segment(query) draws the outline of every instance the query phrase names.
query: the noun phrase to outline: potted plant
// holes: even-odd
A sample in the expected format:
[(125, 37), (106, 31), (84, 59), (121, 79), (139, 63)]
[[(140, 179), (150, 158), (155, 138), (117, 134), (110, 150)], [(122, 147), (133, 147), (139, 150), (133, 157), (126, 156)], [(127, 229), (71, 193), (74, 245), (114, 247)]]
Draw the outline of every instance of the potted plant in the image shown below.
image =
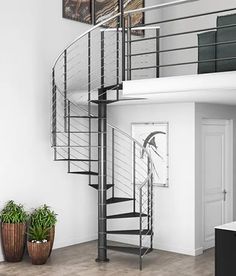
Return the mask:
[(36, 226), (41, 227), (45, 229), (49, 229), (47, 240), (49, 241), (50, 245), (50, 251), (49, 255), (50, 257), (53, 246), (55, 234), (55, 225), (57, 221), (57, 214), (48, 206), (44, 204), (44, 205), (34, 210), (32, 214), (31, 215), (31, 226)]
[(29, 238), (27, 242), (27, 244), (28, 252), (32, 262), (32, 264), (37, 265), (42, 265), (46, 263), (49, 256), (50, 248), (50, 243), (48, 240), (49, 230), (51, 229), (36, 225), (34, 225), (29, 227), (29, 231), (28, 234)]
[(11, 262), (18, 262), (22, 260), (24, 252), (25, 246), (25, 241), (26, 223), (28, 218), (28, 214), (24, 209), (23, 205), (17, 204), (11, 199), (5, 206), (0, 213), (1, 223), (1, 234), (3, 251), (6, 261)]

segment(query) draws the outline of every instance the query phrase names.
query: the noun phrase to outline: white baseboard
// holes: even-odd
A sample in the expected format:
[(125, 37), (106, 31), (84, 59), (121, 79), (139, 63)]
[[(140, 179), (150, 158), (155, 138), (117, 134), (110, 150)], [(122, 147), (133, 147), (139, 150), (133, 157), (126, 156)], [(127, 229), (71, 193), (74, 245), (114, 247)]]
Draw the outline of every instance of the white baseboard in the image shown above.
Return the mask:
[[(87, 242), (97, 240), (97, 234), (95, 235), (93, 235), (85, 237), (78, 239), (73, 239), (65, 241), (56, 242), (54, 245), (54, 246), (53, 250), (74, 245), (75, 245)], [(2, 262), (4, 261), (4, 257), (0, 249), (0, 262)]]
[(162, 251), (167, 251), (175, 253), (182, 254), (186, 255), (195, 256), (199, 255), (203, 253), (203, 248), (199, 248), (197, 249), (193, 248), (181, 247), (177, 245), (176, 245), (157, 243), (158, 244), (154, 245), (155, 249), (164, 250)]
[(73, 239), (64, 241), (59, 241), (54, 244), (54, 249), (57, 249), (70, 246), (79, 244), (95, 240), (97, 240), (97, 234), (93, 234), (95, 235), (88, 236), (81, 238), (77, 239)]
[[(195, 256), (201, 255), (203, 252), (203, 248), (194, 249), (186, 248), (164, 244), (159, 243), (155, 246), (154, 244), (154, 249), (157, 249), (165, 251), (173, 252), (175, 253), (188, 255)], [(56, 242), (53, 249), (57, 249), (70, 246), (79, 244), (95, 240), (97, 240), (97, 234), (89, 236), (78, 239), (73, 239), (65, 241)], [(118, 242), (125, 243), (134, 245), (138, 245), (136, 240), (134, 238), (130, 237), (111, 237), (113, 238), (108, 240)], [(2, 253), (0, 250), (0, 262), (4, 261), (4, 258)]]
[[(161, 243), (158, 243), (154, 244), (154, 249), (158, 249), (161, 250), (175, 253), (188, 255), (193, 256), (197, 256), (202, 254), (203, 252), (203, 248), (193, 249), (195, 248), (187, 248), (181, 247), (174, 245)], [(112, 241), (130, 244), (133, 245), (138, 245), (137, 241), (134, 238), (130, 237), (111, 237), (113, 238), (109, 240)]]
[(4, 257), (1, 251), (0, 252), (0, 262), (3, 262), (4, 261)]
[(197, 256), (203, 254), (203, 247), (196, 249), (195, 250), (195, 256)]

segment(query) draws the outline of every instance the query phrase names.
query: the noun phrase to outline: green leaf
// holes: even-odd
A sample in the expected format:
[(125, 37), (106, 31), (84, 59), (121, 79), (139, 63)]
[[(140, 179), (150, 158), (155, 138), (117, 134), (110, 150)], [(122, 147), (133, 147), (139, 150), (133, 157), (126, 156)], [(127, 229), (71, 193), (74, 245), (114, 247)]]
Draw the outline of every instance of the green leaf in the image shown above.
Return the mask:
[(44, 205), (34, 210), (31, 215), (30, 220), (30, 225), (33, 226), (37, 226), (47, 228), (51, 228), (56, 224), (57, 220), (57, 214), (53, 211), (52, 211), (50, 207), (46, 205)]
[(28, 214), (24, 209), (23, 205), (21, 204), (16, 204), (13, 200), (9, 200), (11, 201), (8, 201), (0, 213), (0, 218), (3, 223), (22, 223), (27, 222), (28, 218), (29, 218)]

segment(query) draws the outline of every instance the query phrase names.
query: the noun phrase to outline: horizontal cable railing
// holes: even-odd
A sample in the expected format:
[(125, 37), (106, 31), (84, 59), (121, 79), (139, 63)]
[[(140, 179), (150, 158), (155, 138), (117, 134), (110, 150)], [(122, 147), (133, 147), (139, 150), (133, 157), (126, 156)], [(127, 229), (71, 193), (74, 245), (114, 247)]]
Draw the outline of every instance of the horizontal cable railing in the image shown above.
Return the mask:
[[(156, 26), (159, 31), (155, 34), (138, 37), (132, 34), (132, 30), (136, 27), (131, 25), (133, 15), (129, 15), (132, 18), (128, 20), (129, 24), (127, 28), (130, 30), (126, 43), (129, 50), (126, 55), (129, 60), (129, 65), (126, 69), (126, 73), (131, 80), (138, 79), (137, 72), (145, 71), (147, 78), (152, 78), (152, 70), (159, 70), (159, 77), (164, 77), (180, 75), (198, 74), (231, 71), (236, 71), (236, 52), (235, 48), (236, 40), (236, 8), (229, 8), (220, 10), (201, 13), (196, 13), (191, 15), (169, 18), (168, 13), (163, 12), (162, 16), (163, 20), (154, 21), (150, 20), (140, 25), (141, 28)], [(140, 50), (142, 46), (152, 42), (158, 44), (155, 50), (144, 51)], [(155, 55), (158, 56), (155, 63), (150, 64), (149, 59)], [(145, 64), (139, 60), (142, 56), (146, 60)], [(135, 46), (139, 51), (135, 51)], [(211, 70), (207, 67), (211, 65)]]

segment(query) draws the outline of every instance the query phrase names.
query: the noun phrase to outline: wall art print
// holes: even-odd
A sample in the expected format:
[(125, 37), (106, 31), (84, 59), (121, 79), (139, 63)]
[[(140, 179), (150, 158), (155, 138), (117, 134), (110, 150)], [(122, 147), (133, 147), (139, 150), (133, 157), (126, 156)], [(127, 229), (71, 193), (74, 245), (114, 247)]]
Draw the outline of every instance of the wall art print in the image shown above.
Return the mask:
[[(110, 17), (118, 13), (119, 9), (119, 0), (63, 0), (63, 17), (69, 19), (85, 23), (92, 24), (97, 24)], [(131, 10), (140, 8), (144, 7), (144, 0), (124, 0), (124, 6), (125, 10)], [(144, 17), (143, 13), (137, 13), (132, 16), (132, 26), (136, 26), (142, 24), (144, 21)], [(108, 23), (107, 27), (112, 27), (116, 26), (116, 20)]]
[[(154, 167), (154, 185), (162, 187), (169, 187), (169, 178), (168, 173), (169, 169), (168, 160), (169, 156), (168, 141), (168, 136), (169, 128), (167, 122), (158, 122), (156, 123), (132, 123), (132, 137), (142, 144), (143, 147), (147, 149), (150, 153), (153, 161)], [(139, 154), (142, 159), (143, 153), (142, 149), (138, 154)]]
[(63, 0), (63, 17), (69, 19), (85, 23), (92, 24), (92, 5), (91, 0)]
[[(95, 0), (95, 22), (98, 23), (103, 21), (113, 16), (119, 12), (119, 1), (117, 0)], [(124, 10), (131, 10), (138, 9), (144, 7), (144, 0), (124, 0)], [(144, 17), (143, 13), (138, 13), (133, 15), (132, 16), (132, 26), (136, 26), (144, 23)], [(116, 20), (113, 21), (115, 22), (109, 22), (108, 27), (115, 27), (116, 25)]]

